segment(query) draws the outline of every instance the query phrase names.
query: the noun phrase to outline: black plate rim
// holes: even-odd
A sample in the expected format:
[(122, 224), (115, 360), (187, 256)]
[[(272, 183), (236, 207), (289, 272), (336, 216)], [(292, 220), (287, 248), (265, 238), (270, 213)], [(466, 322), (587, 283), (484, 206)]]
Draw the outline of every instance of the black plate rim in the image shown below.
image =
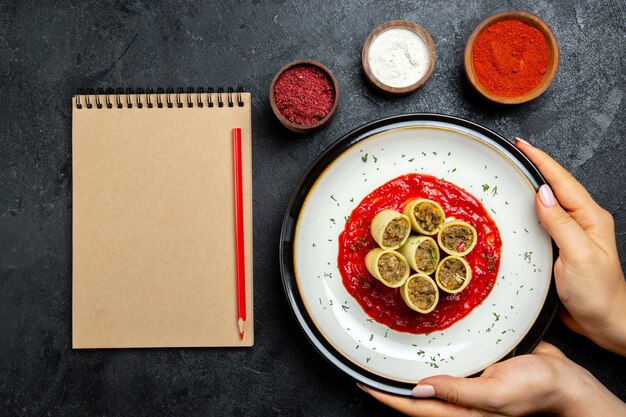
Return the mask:
[[(441, 122), (459, 126), (478, 132), (487, 138), (515, 164), (524, 173), (535, 189), (547, 183), (534, 164), (510, 142), (497, 133), (479, 124), (459, 117), (433, 113), (411, 113), (382, 118), (363, 125), (345, 134), (325, 149), (309, 167), (303, 176), (287, 207), (281, 230), (279, 249), (281, 278), (286, 297), (296, 320), (310, 343), (326, 360), (343, 372), (359, 382), (384, 392), (410, 397), (413, 385), (397, 381), (374, 374), (352, 363), (333, 347), (318, 330), (306, 311), (298, 290), (294, 271), (293, 256), (293, 241), (298, 217), (306, 198), (315, 182), (328, 166), (342, 153), (357, 143), (377, 133), (405, 125), (409, 126), (416, 121)], [(546, 298), (537, 318), (525, 336), (512, 351), (503, 357), (500, 361), (515, 356), (532, 352), (542, 338), (557, 312), (559, 302), (553, 274)], [(552, 240), (553, 252), (553, 263), (558, 256), (558, 249)]]

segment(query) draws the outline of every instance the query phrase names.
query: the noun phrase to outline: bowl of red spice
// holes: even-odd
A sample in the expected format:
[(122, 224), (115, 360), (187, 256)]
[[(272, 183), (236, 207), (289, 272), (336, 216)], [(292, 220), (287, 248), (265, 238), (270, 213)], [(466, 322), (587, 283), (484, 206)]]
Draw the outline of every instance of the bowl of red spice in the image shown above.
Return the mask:
[(337, 80), (329, 69), (319, 62), (312, 60), (300, 60), (289, 63), (280, 69), (271, 83), (269, 97), (272, 109), (276, 116), (283, 125), (292, 131), (304, 134), (316, 131), (327, 125), (335, 115), (339, 102), (339, 90)]
[(558, 68), (559, 54), (556, 38), (546, 23), (538, 17), (526, 12), (516, 11), (506, 11), (490, 16), (478, 25), (467, 41), (464, 60), (465, 72), (470, 83), (480, 95), (494, 102), (502, 104), (518, 104), (530, 101), (543, 93), (553, 81)]

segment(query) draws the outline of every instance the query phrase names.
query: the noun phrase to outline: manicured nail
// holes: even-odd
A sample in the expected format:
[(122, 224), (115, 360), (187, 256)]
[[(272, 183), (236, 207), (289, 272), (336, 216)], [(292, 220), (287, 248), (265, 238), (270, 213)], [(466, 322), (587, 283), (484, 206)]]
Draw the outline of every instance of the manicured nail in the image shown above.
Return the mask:
[(516, 142), (517, 143), (521, 143), (529, 146), (533, 146), (530, 143), (525, 140), (518, 137), (514, 137), (514, 138)]
[(362, 390), (367, 393), (369, 393), (368, 389), (364, 386), (359, 383), (356, 383), (357, 386)]
[(412, 396), (420, 398), (431, 397), (435, 395), (435, 389), (433, 386), (429, 385), (418, 385), (413, 388), (412, 392)]
[(557, 202), (553, 193), (553, 192), (550, 187), (546, 184), (543, 185), (538, 189), (539, 198), (542, 204), (546, 207), (550, 207), (555, 206)]

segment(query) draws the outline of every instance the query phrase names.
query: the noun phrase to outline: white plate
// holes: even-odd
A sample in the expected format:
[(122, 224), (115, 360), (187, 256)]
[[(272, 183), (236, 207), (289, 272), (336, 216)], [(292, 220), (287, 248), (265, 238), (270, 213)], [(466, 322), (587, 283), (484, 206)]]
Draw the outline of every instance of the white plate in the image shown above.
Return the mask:
[[(388, 123), (384, 129), (372, 129), (372, 135), (342, 139), (351, 143), (331, 161), (317, 161), (326, 167), (307, 190), (297, 217), (293, 242), (293, 271), (302, 313), (314, 327), (313, 332), (322, 337), (327, 348), (332, 354), (341, 356), (340, 361), (360, 375), (371, 376), (383, 384), (396, 382), (412, 384), (429, 375), (444, 374), (468, 377), (511, 353), (527, 334), (539, 316), (550, 288), (553, 262), (552, 241), (539, 222), (534, 209), (535, 189), (527, 170), (510, 151), (476, 129), (458, 124), (455, 119), (448, 123), (445, 117), (438, 120), (423, 119), (401, 124)], [(468, 315), (445, 330), (425, 335), (397, 332), (370, 318), (344, 287), (337, 265), (338, 239), (346, 219), (365, 196), (384, 183), (406, 173), (422, 173), (445, 179), (468, 191), (480, 200), (498, 226), (502, 241), (502, 257), (496, 285), (485, 301)]]

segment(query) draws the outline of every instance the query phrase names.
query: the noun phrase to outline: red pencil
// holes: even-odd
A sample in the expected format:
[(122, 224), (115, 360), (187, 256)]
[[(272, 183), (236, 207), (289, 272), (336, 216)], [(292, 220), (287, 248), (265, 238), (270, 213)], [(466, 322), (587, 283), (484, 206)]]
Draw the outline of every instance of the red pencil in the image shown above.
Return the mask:
[(238, 320), (237, 322), (241, 340), (244, 338), (244, 329), (246, 318), (246, 302), (245, 277), (244, 229), (243, 206), (242, 153), (242, 149), (241, 128), (233, 128), (232, 133), (233, 144), (234, 178), (235, 231), (236, 245), (236, 268), (237, 290)]

